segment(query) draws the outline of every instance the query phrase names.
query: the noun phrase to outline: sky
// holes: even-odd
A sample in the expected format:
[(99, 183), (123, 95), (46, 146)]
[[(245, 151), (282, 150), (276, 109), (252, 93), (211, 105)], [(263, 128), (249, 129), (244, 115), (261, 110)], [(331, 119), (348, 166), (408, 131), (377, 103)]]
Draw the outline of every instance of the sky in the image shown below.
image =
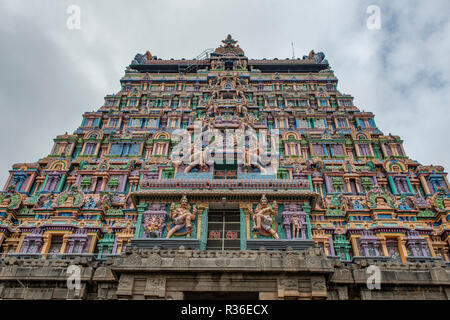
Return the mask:
[[(315, 1), (254, 0), (240, 1), (193, 0), (185, 1), (120, 1), (102, 0), (90, 1), (66, 0), (50, 1), (0, 0), (0, 190), (5, 183), (13, 164), (34, 162), (49, 155), (56, 135), (74, 132), (81, 123), (83, 112), (96, 110), (102, 106), (104, 95), (118, 92), (124, 71), (136, 54), (148, 51), (160, 58), (193, 58), (208, 48), (216, 48), (229, 33), (234, 37), (249, 58), (291, 58), (293, 42), (295, 57), (301, 57), (311, 50), (324, 52), (339, 81), (338, 88), (341, 92), (354, 96), (355, 105), (362, 110), (374, 112), (377, 126), (386, 134), (399, 135), (404, 141), (404, 147), (408, 156), (425, 165), (443, 165), (446, 169), (450, 168), (449, 146), (450, 116), (450, 0), (368, 1), (363, 0)], [(79, 7), (79, 28), (68, 28), (74, 25), (72, 5)]]

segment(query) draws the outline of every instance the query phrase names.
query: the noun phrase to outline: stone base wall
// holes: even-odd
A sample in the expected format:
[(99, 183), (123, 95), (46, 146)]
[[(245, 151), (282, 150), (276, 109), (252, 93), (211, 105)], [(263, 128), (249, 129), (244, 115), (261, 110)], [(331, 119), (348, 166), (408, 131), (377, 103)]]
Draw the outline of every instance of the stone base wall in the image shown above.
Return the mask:
[[(130, 248), (121, 256), (112, 257), (105, 261), (98, 261), (91, 257), (72, 257), (65, 259), (45, 259), (13, 257), (3, 259), (0, 264), (0, 299), (172, 299), (179, 300), (188, 298), (193, 292), (195, 297), (205, 293), (205, 298), (236, 293), (248, 293), (263, 300), (282, 299), (320, 299), (343, 300), (399, 299), (450, 299), (450, 268), (441, 262), (403, 264), (386, 262), (377, 262), (361, 259), (354, 263), (343, 263), (339, 260), (327, 258), (319, 248), (311, 248), (303, 251), (287, 250), (205, 251), (179, 249), (175, 250), (143, 249)], [(366, 279), (372, 274), (367, 271), (370, 265), (378, 266), (381, 276), (380, 289), (369, 290)], [(79, 266), (79, 289), (67, 287), (76, 284), (72, 265)]]

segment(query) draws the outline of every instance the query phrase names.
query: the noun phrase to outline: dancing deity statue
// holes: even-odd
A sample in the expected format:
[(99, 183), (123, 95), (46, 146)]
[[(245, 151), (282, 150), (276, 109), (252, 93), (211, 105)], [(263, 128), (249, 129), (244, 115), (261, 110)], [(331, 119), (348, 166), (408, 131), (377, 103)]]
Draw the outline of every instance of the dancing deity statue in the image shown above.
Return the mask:
[(252, 216), (254, 224), (253, 231), (267, 232), (271, 235), (276, 239), (279, 239), (277, 232), (272, 228), (273, 220), (272, 216), (277, 217), (278, 206), (275, 200), (272, 204), (269, 204), (267, 198), (263, 195)]

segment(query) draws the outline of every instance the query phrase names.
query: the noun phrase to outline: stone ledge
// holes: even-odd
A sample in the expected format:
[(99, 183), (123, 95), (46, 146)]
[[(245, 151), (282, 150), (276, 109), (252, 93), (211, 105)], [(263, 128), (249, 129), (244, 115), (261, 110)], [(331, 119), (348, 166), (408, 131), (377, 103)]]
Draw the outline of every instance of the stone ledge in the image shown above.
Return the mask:
[(173, 238), (169, 239), (163, 238), (146, 238), (144, 239), (131, 239), (131, 246), (142, 249), (151, 249), (157, 247), (163, 249), (178, 249), (179, 247), (183, 247), (187, 249), (196, 250), (200, 250), (200, 239), (189, 239), (185, 238), (179, 239)]
[(291, 248), (295, 250), (304, 250), (309, 248), (314, 247), (314, 240), (286, 240), (268, 239), (270, 240), (264, 239), (249, 239), (246, 241), (248, 250), (258, 250), (262, 248), (269, 250), (286, 250), (287, 248)]
[[(51, 259), (47, 260), (16, 257), (5, 258), (0, 263), (0, 299), (62, 299), (69, 298), (90, 299), (115, 299), (119, 298), (134, 299), (166, 299), (169, 293), (175, 292), (178, 299), (182, 299), (184, 291), (238, 292), (243, 290), (259, 292), (261, 297), (270, 297), (274, 299), (396, 299), (408, 298), (441, 299), (450, 298), (450, 270), (441, 260), (425, 263), (399, 263), (375, 261), (361, 257), (351, 264), (347, 264), (335, 259), (326, 257), (318, 247), (301, 250), (272, 250), (262, 249), (258, 250), (214, 251), (188, 250), (183, 247), (175, 250), (154, 248), (150, 249), (141, 249), (129, 246), (122, 255), (110, 258), (106, 261), (91, 261), (79, 258), (69, 259)], [(80, 293), (66, 289), (67, 273), (67, 266), (78, 263), (86, 263), (82, 267)], [(381, 291), (369, 293), (366, 289), (366, 268), (370, 265), (376, 265), (382, 270)], [(396, 296), (399, 289), (403, 294)]]

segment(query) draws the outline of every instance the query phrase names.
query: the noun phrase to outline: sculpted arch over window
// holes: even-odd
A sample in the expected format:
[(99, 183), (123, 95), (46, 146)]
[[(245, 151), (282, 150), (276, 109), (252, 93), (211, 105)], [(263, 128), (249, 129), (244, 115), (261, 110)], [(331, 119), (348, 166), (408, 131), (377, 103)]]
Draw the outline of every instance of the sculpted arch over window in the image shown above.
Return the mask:
[(52, 163), (49, 168), (50, 170), (61, 171), (67, 170), (68, 166), (68, 162), (65, 160), (59, 160)]
[(101, 131), (99, 130), (90, 130), (92, 131), (87, 132), (84, 137), (85, 140), (89, 139), (90, 140), (101, 140), (103, 137), (103, 135)]

